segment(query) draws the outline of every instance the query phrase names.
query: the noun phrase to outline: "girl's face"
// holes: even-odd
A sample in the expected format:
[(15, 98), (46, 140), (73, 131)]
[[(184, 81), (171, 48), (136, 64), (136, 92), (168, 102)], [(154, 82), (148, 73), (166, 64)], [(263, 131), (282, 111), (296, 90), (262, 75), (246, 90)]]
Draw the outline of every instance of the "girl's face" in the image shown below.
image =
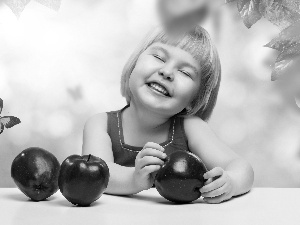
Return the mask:
[(147, 108), (147, 109), (166, 116), (172, 116), (180, 112), (190, 104), (198, 90), (200, 83), (200, 67), (198, 63), (191, 54), (177, 47), (161, 43), (154, 43), (147, 48), (140, 56), (132, 73), (129, 80), (129, 87), (132, 95), (132, 99), (136, 105), (140, 104)]

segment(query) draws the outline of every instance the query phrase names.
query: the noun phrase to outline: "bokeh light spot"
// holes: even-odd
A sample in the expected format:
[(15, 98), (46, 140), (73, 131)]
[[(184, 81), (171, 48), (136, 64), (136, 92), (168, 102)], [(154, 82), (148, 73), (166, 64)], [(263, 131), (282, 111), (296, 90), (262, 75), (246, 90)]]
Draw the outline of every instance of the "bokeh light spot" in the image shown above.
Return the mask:
[(71, 115), (66, 111), (56, 111), (49, 116), (48, 121), (48, 131), (50, 135), (57, 138), (62, 137), (64, 137), (70, 134), (72, 130), (73, 126), (72, 119)]

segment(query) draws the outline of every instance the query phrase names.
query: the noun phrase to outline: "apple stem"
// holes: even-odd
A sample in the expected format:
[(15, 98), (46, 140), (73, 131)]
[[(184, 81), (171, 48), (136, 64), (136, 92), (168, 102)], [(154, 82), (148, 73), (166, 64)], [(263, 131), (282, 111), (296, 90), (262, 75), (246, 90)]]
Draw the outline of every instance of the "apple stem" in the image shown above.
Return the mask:
[(91, 155), (90, 153), (87, 161), (89, 161), (91, 156)]

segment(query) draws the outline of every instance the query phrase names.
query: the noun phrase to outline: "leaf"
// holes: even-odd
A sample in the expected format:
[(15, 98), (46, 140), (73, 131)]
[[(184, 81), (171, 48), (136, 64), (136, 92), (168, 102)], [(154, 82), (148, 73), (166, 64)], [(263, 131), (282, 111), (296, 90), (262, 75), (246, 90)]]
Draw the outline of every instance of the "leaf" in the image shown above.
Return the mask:
[(279, 37), (277, 37), (275, 38), (270, 42), (263, 47), (268, 47), (274, 49), (278, 51), (282, 51), (289, 46), (290, 46), (295, 42), (288, 39), (283, 39)]
[(271, 81), (275, 81), (276, 80), (290, 67), (293, 61), (292, 59), (285, 59), (287, 60), (283, 60), (275, 63), (274, 68), (271, 75)]
[(275, 63), (271, 77), (271, 80), (274, 81), (276, 80), (285, 73), (287, 73), (290, 68), (292, 67), (293, 63), (300, 55), (300, 43), (296, 43), (292, 45), (291, 45), (283, 50), (278, 56)]
[(299, 13), (300, 13), (300, 0), (283, 0), (283, 4), (288, 8)]
[(272, 76), (271, 80), (273, 81), (277, 79), (289, 69), (297, 57), (298, 58), (300, 55), (300, 20), (298, 21), (297, 21), (293, 24), (282, 31), (279, 35), (266, 45), (265, 46), (276, 50), (280, 52), (280, 53), (277, 58), (273, 69)]
[[(26, 6), (30, 1), (31, 0), (4, 0), (4, 2), (12, 11), (17, 17), (18, 19)], [(60, 7), (61, 3), (62, 0), (34, 0), (45, 6), (51, 9), (58, 11)]]
[(16, 16), (18, 18), (19, 18), (22, 12), (25, 9), (26, 5), (31, 1), (29, 0), (4, 0), (4, 2), (12, 11)]
[(290, 46), (290, 47), (284, 49), (278, 56), (276, 60), (276, 62), (280, 62), (280, 61), (288, 59), (292, 59), (297, 56), (300, 55), (300, 43), (295, 43), (291, 45)]
[[(296, 1), (294, 1), (294, 4), (292, 4), (288, 1), (284, 0), (262, 0), (260, 6), (260, 13), (267, 19), (272, 23), (280, 28), (281, 30), (284, 29), (292, 24), (296, 21), (300, 19), (300, 15), (297, 11), (297, 7), (293, 5), (296, 4)], [(298, 9), (299, 7), (300, 1), (298, 4)]]
[(256, 22), (262, 18), (262, 14), (260, 12), (260, 0), (238, 0), (237, 4), (238, 10), (240, 13), (244, 23), (247, 28), (251, 28)]
[(299, 42), (300, 44), (300, 21), (298, 21), (296, 22), (282, 31), (279, 35), (279, 36), (273, 39), (267, 44), (264, 46), (267, 47), (272, 48), (281, 52), (285, 49), (286, 49), (293, 45), (294, 44)]
[[(259, 20), (264, 17), (277, 26), (283, 31), (275, 38), (265, 46), (276, 50), (280, 52), (276, 60), (273, 70), (271, 79), (275, 80), (284, 73), (288, 71), (288, 68), (292, 65), (296, 58), (299, 58), (300, 54), (300, 0), (238, 0), (237, 5), (239, 11), (243, 19), (245, 25), (249, 28), (253, 25)], [(229, 3), (235, 0), (225, 0), (225, 3)]]
[[(277, 26), (282, 30), (294, 23), (296, 21), (300, 19), (300, 0), (237, 0), (237, 6), (245, 25), (249, 28), (262, 18), (262, 16), (269, 20), (272, 23)], [(236, 0), (225, 0), (225, 3), (230, 3)]]
[(62, 0), (34, 0), (45, 6), (56, 11), (58, 11), (60, 7), (61, 3)]

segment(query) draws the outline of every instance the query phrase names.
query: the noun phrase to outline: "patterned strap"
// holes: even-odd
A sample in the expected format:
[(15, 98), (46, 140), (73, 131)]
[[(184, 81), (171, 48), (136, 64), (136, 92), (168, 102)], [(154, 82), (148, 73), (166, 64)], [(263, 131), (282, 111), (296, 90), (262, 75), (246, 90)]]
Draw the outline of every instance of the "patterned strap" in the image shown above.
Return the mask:
[[(124, 146), (122, 142), (121, 131), (120, 116), (121, 118), (121, 112), (120, 110), (117, 114), (118, 124), (119, 141), (122, 148), (129, 151), (136, 152), (135, 150), (129, 149)], [(161, 147), (165, 147), (164, 148), (166, 147), (172, 143), (174, 139), (175, 128), (175, 124), (176, 120), (177, 119), (173, 118), (172, 125), (172, 133), (171, 140), (166, 144)]]

